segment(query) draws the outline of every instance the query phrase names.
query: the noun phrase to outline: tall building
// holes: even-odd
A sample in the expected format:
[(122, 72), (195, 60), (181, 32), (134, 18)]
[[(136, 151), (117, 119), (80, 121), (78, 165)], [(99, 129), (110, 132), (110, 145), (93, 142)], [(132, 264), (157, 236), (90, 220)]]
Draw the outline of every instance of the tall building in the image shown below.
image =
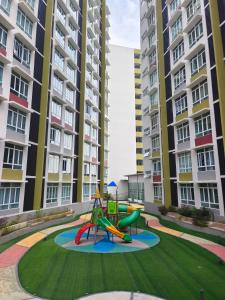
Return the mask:
[[(110, 65), (108, 70), (110, 79), (109, 82), (109, 91), (110, 89), (109, 100), (110, 105), (109, 112), (110, 121), (109, 126), (109, 132), (110, 136), (109, 143), (109, 162), (110, 160), (109, 174), (108, 178), (109, 182), (114, 181), (118, 184), (118, 194), (120, 199), (127, 199), (127, 174), (132, 174), (136, 173), (136, 141), (135, 100), (135, 87), (134, 64), (135, 59), (134, 56), (134, 49), (126, 47), (114, 45), (110, 45), (110, 51), (109, 55)], [(115, 193), (115, 189), (110, 190), (111, 194)]]
[(106, 71), (109, 35), (108, 31), (109, 25), (108, 17), (109, 11), (105, 0), (99, 1), (84, 0), (80, 1), (75, 0), (67, 1), (63, 0), (51, 1), (37, 0), (15, 1), (0, 1), (0, 157), (0, 216), (21, 213), (25, 211), (68, 205), (77, 202), (89, 200), (98, 185), (102, 193), (106, 182), (107, 158), (104, 145), (108, 143), (107, 133), (108, 115), (108, 75)]
[(150, 206), (154, 204), (161, 204), (179, 206), (185, 205), (210, 208), (218, 216), (224, 216), (225, 198), (225, 138), (225, 86), (223, 82), (225, 74), (224, 60), (225, 46), (224, 30), (225, 10), (225, 1), (209, 0), (175, 0), (171, 1), (151, 0), (141, 0), (141, 33), (143, 110), (145, 189), (145, 201)]
[(143, 159), (143, 143), (142, 138), (143, 140), (142, 121), (142, 100), (141, 79), (141, 52), (139, 49), (135, 49), (134, 52), (134, 67), (135, 87), (135, 108), (136, 128), (136, 163), (137, 167), (136, 172), (138, 173), (142, 173), (144, 172)]

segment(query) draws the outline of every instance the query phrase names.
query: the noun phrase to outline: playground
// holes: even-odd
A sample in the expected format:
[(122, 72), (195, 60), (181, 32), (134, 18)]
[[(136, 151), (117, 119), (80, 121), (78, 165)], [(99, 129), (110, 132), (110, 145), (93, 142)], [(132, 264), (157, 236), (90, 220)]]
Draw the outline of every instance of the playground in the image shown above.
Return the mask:
[[(145, 213), (141, 210), (141, 206), (110, 200), (104, 203), (97, 194), (89, 214), (79, 216), (74, 222), (48, 228), (33, 234), (17, 242), (0, 255), (0, 286), (4, 287), (6, 294), (0, 293), (0, 299), (8, 299), (3, 295), (10, 294), (12, 299), (31, 299), (32, 295), (43, 299), (66, 300), (77, 299), (99, 293), (122, 291), (133, 292), (138, 299), (149, 299), (147, 298), (138, 298), (141, 293), (158, 297), (171, 300), (186, 299), (200, 299), (200, 293), (202, 289), (206, 300), (224, 300), (225, 276), (225, 246), (225, 240), (201, 233), (191, 231), (182, 227), (178, 228), (168, 223), (160, 224), (158, 218)], [(20, 283), (16, 281), (17, 271)], [(102, 295), (102, 299), (108, 296)]]

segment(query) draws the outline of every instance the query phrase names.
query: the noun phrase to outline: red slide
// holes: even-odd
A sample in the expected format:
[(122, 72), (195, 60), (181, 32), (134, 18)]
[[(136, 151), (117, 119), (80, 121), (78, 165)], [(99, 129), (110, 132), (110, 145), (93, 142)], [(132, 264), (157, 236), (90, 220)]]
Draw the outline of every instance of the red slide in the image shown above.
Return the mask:
[(75, 242), (78, 246), (80, 244), (80, 240), (83, 233), (88, 229), (95, 226), (95, 224), (89, 223), (81, 227), (77, 233), (76, 237), (75, 238)]

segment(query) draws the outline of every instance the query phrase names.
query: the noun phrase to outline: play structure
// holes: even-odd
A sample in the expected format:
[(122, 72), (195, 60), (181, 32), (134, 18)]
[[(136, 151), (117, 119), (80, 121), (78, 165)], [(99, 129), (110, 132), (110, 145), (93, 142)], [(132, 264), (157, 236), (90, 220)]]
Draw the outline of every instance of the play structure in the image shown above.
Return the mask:
[(119, 202), (114, 200), (107, 200), (107, 204), (104, 208), (99, 192), (97, 191), (93, 206), (92, 212), (91, 219), (90, 223), (86, 224), (80, 228), (76, 235), (75, 239), (75, 243), (79, 246), (83, 233), (87, 231), (87, 240), (89, 237), (90, 229), (94, 230), (94, 239), (96, 244), (96, 239), (97, 233), (99, 229), (106, 231), (109, 240), (111, 233), (112, 239), (114, 235), (118, 237), (126, 242), (132, 242), (132, 236), (126, 232), (128, 227), (137, 222), (140, 216), (140, 210), (136, 209), (129, 205), (125, 204), (119, 204)]

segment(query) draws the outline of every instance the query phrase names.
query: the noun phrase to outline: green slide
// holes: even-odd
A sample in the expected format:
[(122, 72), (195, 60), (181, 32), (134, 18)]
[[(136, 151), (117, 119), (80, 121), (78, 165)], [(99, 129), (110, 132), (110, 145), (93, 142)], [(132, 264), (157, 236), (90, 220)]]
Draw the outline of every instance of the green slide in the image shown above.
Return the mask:
[[(123, 229), (128, 226), (129, 226), (137, 221), (140, 216), (141, 213), (140, 210), (133, 210), (130, 215), (119, 221), (118, 226), (118, 228), (122, 230)], [(121, 204), (123, 205), (119, 205), (119, 212), (128, 212), (129, 214), (129, 208), (131, 208), (127, 205)]]
[(98, 219), (98, 225), (110, 232), (114, 235), (115, 235), (120, 238), (124, 240), (126, 242), (131, 242), (132, 240), (131, 236), (127, 234), (125, 234), (121, 232), (112, 224), (110, 222), (106, 217), (101, 217), (103, 218)]

